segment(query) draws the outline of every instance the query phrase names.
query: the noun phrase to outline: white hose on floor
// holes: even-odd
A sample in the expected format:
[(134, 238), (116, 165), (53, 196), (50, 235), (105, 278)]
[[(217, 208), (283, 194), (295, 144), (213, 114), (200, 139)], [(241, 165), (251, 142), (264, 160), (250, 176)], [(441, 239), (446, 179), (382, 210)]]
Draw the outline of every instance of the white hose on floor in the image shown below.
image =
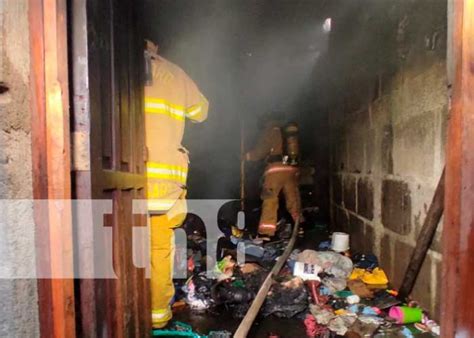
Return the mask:
[(295, 244), (298, 233), (299, 223), (299, 219), (295, 224), (292, 235), (288, 244), (288, 245), (282, 255), (278, 259), (276, 263), (270, 272), (267, 276), (245, 316), (239, 326), (233, 338), (246, 338), (260, 309), (263, 304), (268, 293), (272, 285), (273, 280), (274, 276), (277, 276), (280, 271), (291, 253)]

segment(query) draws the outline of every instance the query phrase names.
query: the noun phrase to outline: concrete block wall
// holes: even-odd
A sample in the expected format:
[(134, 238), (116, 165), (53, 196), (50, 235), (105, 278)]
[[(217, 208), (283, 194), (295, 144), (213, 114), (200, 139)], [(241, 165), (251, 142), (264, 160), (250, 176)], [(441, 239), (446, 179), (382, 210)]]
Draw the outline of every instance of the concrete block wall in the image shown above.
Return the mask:
[[(335, 10), (328, 69), (334, 69), (331, 79), (334, 84), (326, 94), (333, 98), (329, 114), (331, 135), (330, 166), (331, 178), (330, 199), (332, 224), (337, 229), (350, 232), (353, 252), (375, 252), (394, 287), (400, 286), (409, 260), (444, 166), (446, 133), (448, 117), (447, 24), (447, 1), (420, 0), (414, 1), (389, 0), (385, 1), (367, 0), (362, 8), (358, 2), (353, 2), (353, 10), (345, 12)], [(418, 278), (412, 296), (437, 319), (439, 312), (441, 261), (441, 223)]]
[[(393, 286), (398, 288), (401, 282), (444, 165), (444, 153), (448, 108), (448, 97), (445, 60), (433, 57), (422, 64), (402, 66), (388, 81), (379, 76), (376, 82), (377, 97), (369, 97), (367, 106), (357, 111), (349, 111), (342, 109), (331, 114), (332, 145), (331, 166), (332, 170), (331, 185), (331, 207), (333, 224), (336, 228), (351, 233), (352, 252), (372, 252), (377, 255)], [(441, 259), (440, 224), (436, 238), (425, 261), (412, 296), (436, 317), (438, 313)]]
[[(30, 74), (28, 8), (28, 0), (0, 0), (0, 79), (3, 88), (8, 90), (0, 94), (0, 200), (29, 200), (33, 198), (32, 185), (32, 170), (30, 120), (30, 97), (29, 78)], [(0, 279), (0, 337), (39, 337), (37, 279)], [(8, 226), (0, 226), (0, 255), (3, 262), (1, 269), (5, 272), (6, 261), (15, 269), (34, 269), (35, 257), (35, 229), (32, 206), (20, 205), (18, 210), (10, 210), (9, 215), (3, 208), (0, 223), (8, 221)]]

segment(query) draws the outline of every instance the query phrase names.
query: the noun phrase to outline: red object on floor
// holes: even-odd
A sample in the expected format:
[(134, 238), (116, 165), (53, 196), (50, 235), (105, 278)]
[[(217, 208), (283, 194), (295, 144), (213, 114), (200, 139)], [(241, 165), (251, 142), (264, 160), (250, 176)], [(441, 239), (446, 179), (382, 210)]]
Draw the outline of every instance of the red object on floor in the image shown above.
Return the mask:
[(306, 333), (307, 337), (312, 338), (314, 338), (324, 334), (327, 333), (328, 329), (327, 327), (317, 324), (317, 323), (313, 315), (309, 314), (307, 314), (305, 319), (304, 322), (306, 329)]
[(312, 298), (314, 303), (321, 306), (327, 303), (328, 298), (324, 296), (320, 296), (318, 287), (319, 287), (321, 283), (319, 281), (315, 281), (312, 280), (308, 281), (306, 283), (310, 290)]
[(311, 314), (307, 314), (305, 319), (304, 322), (306, 329), (306, 335), (311, 338), (317, 337), (316, 336), (316, 328), (317, 324), (315, 319)]
[(319, 294), (317, 288), (320, 284), (320, 282), (316, 281), (307, 281), (307, 285), (309, 286), (311, 293), (311, 295), (315, 304), (320, 305)]
[(187, 268), (189, 272), (193, 272), (195, 268), (195, 265), (193, 257), (190, 257), (187, 262)]

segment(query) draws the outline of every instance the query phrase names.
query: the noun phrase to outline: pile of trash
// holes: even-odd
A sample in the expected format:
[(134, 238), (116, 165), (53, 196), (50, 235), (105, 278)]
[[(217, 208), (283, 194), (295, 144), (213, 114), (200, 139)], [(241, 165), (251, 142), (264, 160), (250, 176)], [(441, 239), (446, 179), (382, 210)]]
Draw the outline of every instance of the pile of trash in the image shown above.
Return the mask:
[[(387, 276), (378, 263), (377, 257), (372, 254), (355, 254), (351, 256), (348, 249), (348, 235), (342, 234), (346, 243), (338, 247), (333, 241), (341, 233), (334, 233), (332, 241), (320, 243), (318, 250), (294, 250), (289, 257), (285, 266), (276, 277), (260, 312), (262, 317), (293, 318), (305, 326), (307, 337), (415, 337), (422, 333), (435, 337), (440, 335), (440, 327), (415, 303), (403, 304), (397, 297), (397, 291), (390, 288)], [(251, 239), (236, 231), (232, 231), (232, 245), (225, 246), (221, 259), (216, 262), (212, 269), (205, 269), (205, 264), (188, 264), (190, 277), (180, 284), (176, 298), (194, 311), (206, 311), (210, 313), (230, 312), (234, 318), (243, 318), (273, 265), (289, 243), (286, 235), (272, 242), (264, 242), (260, 239)], [(206, 257), (191, 250), (188, 254), (191, 260), (195, 257)], [(239, 262), (239, 258), (245, 257), (245, 262)]]
[(202, 338), (231, 338), (232, 334), (227, 331), (212, 331), (207, 335), (202, 335), (193, 331), (193, 328), (188, 324), (181, 322), (174, 322), (169, 328), (157, 330), (153, 330), (153, 336), (158, 337), (179, 337)]
[(301, 273), (301, 277), (312, 291), (312, 302), (309, 307), (309, 311), (304, 321), (307, 337), (329, 337), (333, 334), (352, 337), (413, 337), (422, 333), (431, 333), (431, 336), (439, 336), (440, 328), (435, 322), (429, 319), (427, 315), (416, 303), (404, 304), (397, 298), (397, 291), (389, 289), (389, 281), (385, 273), (378, 265), (377, 257), (371, 254), (356, 254), (352, 258), (346, 257), (347, 253), (341, 253), (330, 251), (320, 251), (306, 250), (296, 254), (296, 264), (303, 264), (306, 271), (316, 271), (317, 277), (313, 273), (307, 276)]

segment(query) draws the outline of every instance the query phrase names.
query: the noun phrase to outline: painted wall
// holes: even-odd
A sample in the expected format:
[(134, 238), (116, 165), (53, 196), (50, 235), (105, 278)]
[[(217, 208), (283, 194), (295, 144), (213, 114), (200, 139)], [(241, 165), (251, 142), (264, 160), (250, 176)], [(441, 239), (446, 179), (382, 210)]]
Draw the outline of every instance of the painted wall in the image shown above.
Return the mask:
[[(32, 199), (32, 174), (30, 119), (30, 94), (29, 83), (30, 67), (29, 52), (28, 0), (0, 0), (0, 79), (3, 88), (8, 90), (0, 95), (0, 200), (13, 199)], [(39, 336), (37, 281), (33, 279), (0, 279), (0, 337), (34, 337)], [(8, 212), (3, 208), (0, 223), (8, 221), (9, 226), (0, 226), (0, 256), (3, 263), (1, 268), (5, 270), (6, 262), (14, 269), (34, 269), (34, 225), (32, 208), (23, 204)]]

